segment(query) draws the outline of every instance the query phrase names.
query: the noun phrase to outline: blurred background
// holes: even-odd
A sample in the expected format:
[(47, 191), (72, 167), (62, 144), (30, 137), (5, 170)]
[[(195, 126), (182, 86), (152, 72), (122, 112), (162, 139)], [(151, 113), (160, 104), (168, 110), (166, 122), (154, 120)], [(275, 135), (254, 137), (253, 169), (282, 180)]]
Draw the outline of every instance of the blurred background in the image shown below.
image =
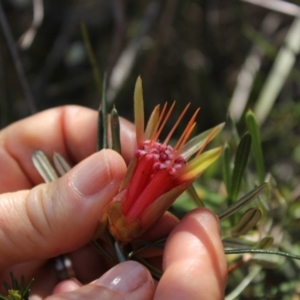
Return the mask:
[[(264, 146), (268, 149), (267, 165), (274, 165), (274, 161), (280, 160), (280, 172), (276, 171), (284, 180), (293, 178), (295, 164), (289, 164), (291, 156), (300, 163), (299, 128), (300, 105), (298, 101), (300, 92), (299, 85), (300, 79), (298, 49), (294, 49), (288, 61), (281, 59), (282, 65), (276, 73), (272, 68), (280, 50), (286, 48), (288, 35), (293, 24), (297, 27), (291, 40), (298, 40), (300, 35), (297, 31), (300, 27), (295, 22), (299, 9), (296, 5), (300, 1), (254, 0), (243, 1), (163, 0), (110, 0), (65, 1), (45, 0), (0, 0), (7, 29), (2, 28), (0, 39), (0, 127), (37, 111), (64, 104), (77, 104), (97, 109), (101, 100), (101, 95), (93, 77), (93, 69), (90, 63), (79, 22), (85, 22), (101, 77), (105, 71), (108, 75), (108, 101), (111, 106), (115, 104), (120, 114), (129, 120), (133, 120), (132, 100), (135, 81), (138, 75), (142, 75), (147, 117), (156, 104), (177, 100), (178, 114), (187, 102), (192, 102), (191, 114), (199, 105), (202, 110), (197, 121), (199, 130), (204, 130), (226, 120), (228, 111), (238, 127), (244, 130), (243, 113), (249, 108), (253, 109), (264, 129), (262, 133)], [(266, 83), (273, 73), (278, 79), (266, 87)], [(15, 64), (22, 65), (22, 77), (17, 74)], [(280, 156), (271, 149), (278, 144), (281, 152)], [(12, 57), (14, 45), (19, 55), (18, 59)], [(6, 38), (5, 30), (10, 32), (10, 43)], [(282, 138), (288, 131), (290, 135), (283, 143)], [(24, 89), (23, 80), (29, 84)], [(179, 115), (173, 114), (175, 120)]]
[[(233, 124), (239, 135), (247, 131), (243, 114), (249, 109), (253, 110), (260, 126), (265, 168), (277, 180), (276, 188), (280, 199), (286, 201), (282, 213), (286, 212), (290, 219), (282, 222), (280, 230), (285, 230), (289, 240), (294, 242), (299, 250), (300, 235), (296, 233), (300, 223), (299, 185), (300, 141), (299, 133), (300, 105), (300, 77), (299, 66), (300, 36), (300, 1), (260, 0), (209, 0), (139, 0), (1, 0), (0, 61), (0, 126), (4, 127), (14, 121), (41, 110), (60, 105), (76, 104), (98, 109), (101, 99), (100, 87), (95, 82), (80, 24), (85, 24), (102, 79), (105, 71), (108, 77), (107, 97), (110, 106), (115, 104), (121, 116), (133, 121), (133, 90), (137, 76), (142, 75), (146, 112), (148, 117), (155, 104), (177, 100), (177, 110), (173, 115), (174, 121), (186, 103), (191, 102), (190, 115), (200, 105), (201, 111), (197, 121), (197, 131), (202, 131), (226, 120)], [(277, 291), (266, 297), (266, 279), (262, 279), (259, 290), (252, 289), (243, 299), (276, 299), (297, 299), (300, 288), (296, 281), (291, 290), (287, 288), (289, 280), (297, 280), (298, 265), (292, 272), (279, 273), (271, 286), (284, 283), (289, 298), (284, 298), (284, 292)], [(225, 129), (221, 141), (231, 140), (232, 131)], [(235, 279), (228, 284), (231, 289), (242, 279)], [(214, 187), (215, 181), (210, 178), (207, 186)], [(272, 272), (264, 275), (270, 280)], [(253, 171), (251, 161), (249, 168)]]
[[(25, 75), (32, 93), (36, 109), (40, 110), (63, 104), (77, 104), (97, 108), (101, 99), (97, 90), (80, 28), (80, 20), (85, 22), (99, 69), (101, 73), (107, 72), (110, 80), (108, 95), (110, 103), (115, 103), (121, 114), (132, 119), (132, 102), (133, 86), (138, 75), (142, 75), (147, 108), (152, 109), (155, 104), (176, 99), (181, 107), (187, 102), (192, 102), (193, 108), (201, 106), (202, 112), (199, 121), (202, 127), (207, 127), (224, 120), (236, 85), (238, 75), (253, 44), (264, 38), (276, 49), (283, 43), (285, 35), (293, 20), (292, 16), (241, 1), (187, 1), (169, 0), (165, 1), (101, 0), (74, 1), (10, 0), (1, 0), (2, 5), (13, 39), (16, 43)], [(0, 35), (1, 51), (1, 125), (31, 113), (20, 85), (9, 48), (3, 33)], [(252, 105), (271, 65), (274, 57), (268, 52), (261, 63), (259, 77), (254, 85), (248, 106)], [(289, 97), (296, 98), (298, 93), (296, 85), (292, 82), (287, 88)], [(262, 27), (269, 17), (269, 22), (262, 31)]]

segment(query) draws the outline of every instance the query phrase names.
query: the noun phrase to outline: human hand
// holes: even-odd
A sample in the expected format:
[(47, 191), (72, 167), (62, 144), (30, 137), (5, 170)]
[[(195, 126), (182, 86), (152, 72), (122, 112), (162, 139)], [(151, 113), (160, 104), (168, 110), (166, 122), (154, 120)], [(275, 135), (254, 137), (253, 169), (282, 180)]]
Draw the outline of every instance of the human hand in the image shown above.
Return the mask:
[[(42, 298), (51, 294), (54, 287), (54, 293), (66, 292), (65, 287), (70, 285), (70, 281), (64, 282), (55, 287), (58, 281), (52, 262), (47, 259), (69, 251), (77, 277), (81, 282), (86, 283), (99, 276), (108, 268), (107, 263), (89, 246), (84, 246), (92, 240), (99, 217), (107, 204), (117, 192), (120, 183), (126, 171), (126, 166), (122, 158), (115, 152), (107, 150), (96, 153), (78, 165), (70, 172), (55, 182), (34, 187), (42, 181), (31, 163), (31, 155), (34, 150), (40, 149), (50, 156), (55, 151), (60, 153), (70, 161), (76, 163), (94, 153), (95, 145), (91, 143), (96, 135), (96, 121), (97, 115), (94, 111), (77, 107), (66, 107), (49, 110), (14, 124), (3, 130), (0, 134), (0, 163), (2, 170), (0, 177), (0, 193), (13, 192), (8, 194), (1, 194), (0, 199), (2, 211), (0, 218), (0, 240), (2, 246), (0, 252), (0, 281), (7, 280), (8, 271), (13, 271), (18, 279), (19, 274), (24, 274), (28, 280), (31, 276), (36, 278), (32, 294)], [(131, 124), (123, 120), (121, 128), (121, 135), (123, 142), (123, 156), (127, 162), (133, 155), (134, 136)], [(76, 281), (76, 291), (67, 295), (65, 299), (92, 299), (95, 283), (81, 287)], [(166, 235), (176, 223), (175, 219), (167, 216), (162, 220), (157, 232), (164, 228)], [(158, 287), (157, 295), (165, 290), (163, 282), (167, 282), (169, 266), (166, 262), (166, 271)], [(150, 275), (140, 264), (147, 282), (152, 282)], [(125, 266), (121, 264), (115, 267), (111, 272), (120, 272)], [(153, 294), (154, 289), (153, 284), (148, 287), (148, 295)], [(175, 253), (167, 247), (165, 253)], [(98, 280), (104, 280), (106, 275)], [(74, 289), (74, 281), (71, 281)], [(140, 299), (151, 299), (145, 297)], [(222, 266), (222, 256), (220, 260)]]
[(137, 262), (129, 261), (120, 264), (114, 267), (97, 280), (87, 285), (83, 286), (76, 281), (72, 280), (65, 281), (58, 285), (54, 291), (55, 295), (49, 297), (47, 300), (61, 300), (84, 299), (95, 299), (139, 299), (148, 300), (153, 299), (158, 300), (175, 299), (205, 299), (224, 299), (224, 292), (227, 270), (224, 253), (219, 234), (219, 225), (215, 215), (207, 209), (197, 209), (186, 215), (183, 219), (175, 228), (170, 235), (165, 246), (163, 267), (164, 271), (163, 275), (156, 288), (148, 270)]

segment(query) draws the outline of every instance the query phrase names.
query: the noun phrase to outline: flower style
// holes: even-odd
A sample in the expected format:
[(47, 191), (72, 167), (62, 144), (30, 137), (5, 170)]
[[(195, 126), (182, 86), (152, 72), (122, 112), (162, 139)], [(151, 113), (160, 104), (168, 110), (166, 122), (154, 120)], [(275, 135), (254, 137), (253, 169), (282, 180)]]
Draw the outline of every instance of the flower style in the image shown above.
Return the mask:
[[(208, 143), (222, 128), (222, 124), (197, 136), (187, 143), (186, 143), (195, 126), (195, 119), (198, 113), (199, 108), (194, 114), (174, 147), (168, 145), (170, 138), (189, 107), (189, 103), (184, 109), (171, 131), (163, 143), (158, 142), (158, 138), (174, 107), (175, 101), (167, 111), (167, 102), (160, 113), (160, 105), (156, 106), (151, 115), (145, 131), (144, 130), (144, 115), (142, 89), (142, 83), (140, 78), (138, 78), (135, 89), (134, 102), (136, 133), (137, 149), (135, 155), (130, 164), (126, 175), (122, 183), (118, 194), (107, 207), (107, 213), (99, 222), (103, 224), (107, 223), (109, 231), (114, 238), (120, 242), (127, 243), (139, 237), (152, 226), (164, 213), (182, 192), (187, 189), (194, 180), (199, 177), (206, 168), (219, 157), (222, 150), (220, 147), (201, 153)], [(189, 159), (195, 154), (194, 158), (190, 160)]]

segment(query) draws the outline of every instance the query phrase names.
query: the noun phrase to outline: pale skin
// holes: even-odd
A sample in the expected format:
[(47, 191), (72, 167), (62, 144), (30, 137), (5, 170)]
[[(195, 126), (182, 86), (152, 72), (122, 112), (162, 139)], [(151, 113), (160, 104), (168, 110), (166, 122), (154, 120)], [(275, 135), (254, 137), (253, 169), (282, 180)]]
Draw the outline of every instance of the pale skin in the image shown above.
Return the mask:
[[(99, 217), (104, 211), (106, 206), (116, 193), (126, 170), (126, 165), (133, 156), (135, 141), (134, 126), (126, 120), (122, 120), (121, 127), (122, 157), (112, 150), (105, 150), (95, 153), (95, 142), (97, 113), (92, 110), (76, 106), (66, 106), (45, 111), (15, 123), (0, 131), (0, 245), (0, 282), (9, 280), (8, 274), (12, 270), (18, 279), (21, 273), (28, 279), (35, 278), (31, 299), (46, 299), (50, 300), (69, 299), (137, 299), (141, 300), (156, 299), (223, 299), (227, 273), (227, 267), (219, 232), (219, 224), (216, 216), (207, 209), (200, 209), (189, 212), (181, 222), (167, 213), (146, 236), (156, 239), (170, 234), (166, 244), (162, 259), (163, 275), (157, 286), (146, 268), (137, 262), (129, 261), (112, 267), (89, 244), (93, 237), (97, 227)], [(32, 152), (37, 149), (43, 150), (50, 157), (55, 151), (60, 153), (76, 166), (68, 173), (53, 183), (44, 184), (31, 161)], [(50, 258), (69, 252), (76, 274), (76, 278), (59, 282), (53, 263)]]

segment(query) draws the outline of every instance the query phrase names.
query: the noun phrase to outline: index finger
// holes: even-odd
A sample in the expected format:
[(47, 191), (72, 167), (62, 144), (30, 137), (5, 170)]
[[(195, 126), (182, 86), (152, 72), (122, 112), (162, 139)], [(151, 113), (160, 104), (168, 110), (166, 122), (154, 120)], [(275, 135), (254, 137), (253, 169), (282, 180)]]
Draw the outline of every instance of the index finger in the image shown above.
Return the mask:
[[(0, 131), (0, 163), (2, 171), (0, 173), (0, 193), (30, 188), (43, 181), (35, 169), (32, 163), (31, 158), (33, 151), (38, 149), (44, 151), (48, 157), (52, 157), (53, 153), (57, 152), (61, 154), (72, 163), (77, 163), (83, 159), (96, 151), (97, 117), (97, 112), (90, 109), (78, 106), (64, 106), (47, 110), (17, 122)], [(121, 118), (121, 134), (122, 154), (125, 160), (128, 161), (134, 153), (135, 137), (133, 124)]]
[(158, 285), (155, 300), (162, 299), (224, 299), (225, 282), (227, 277), (227, 268), (226, 261), (218, 227), (218, 223), (214, 214), (207, 209), (197, 209), (187, 214), (171, 233), (165, 246), (164, 261), (164, 273)]

